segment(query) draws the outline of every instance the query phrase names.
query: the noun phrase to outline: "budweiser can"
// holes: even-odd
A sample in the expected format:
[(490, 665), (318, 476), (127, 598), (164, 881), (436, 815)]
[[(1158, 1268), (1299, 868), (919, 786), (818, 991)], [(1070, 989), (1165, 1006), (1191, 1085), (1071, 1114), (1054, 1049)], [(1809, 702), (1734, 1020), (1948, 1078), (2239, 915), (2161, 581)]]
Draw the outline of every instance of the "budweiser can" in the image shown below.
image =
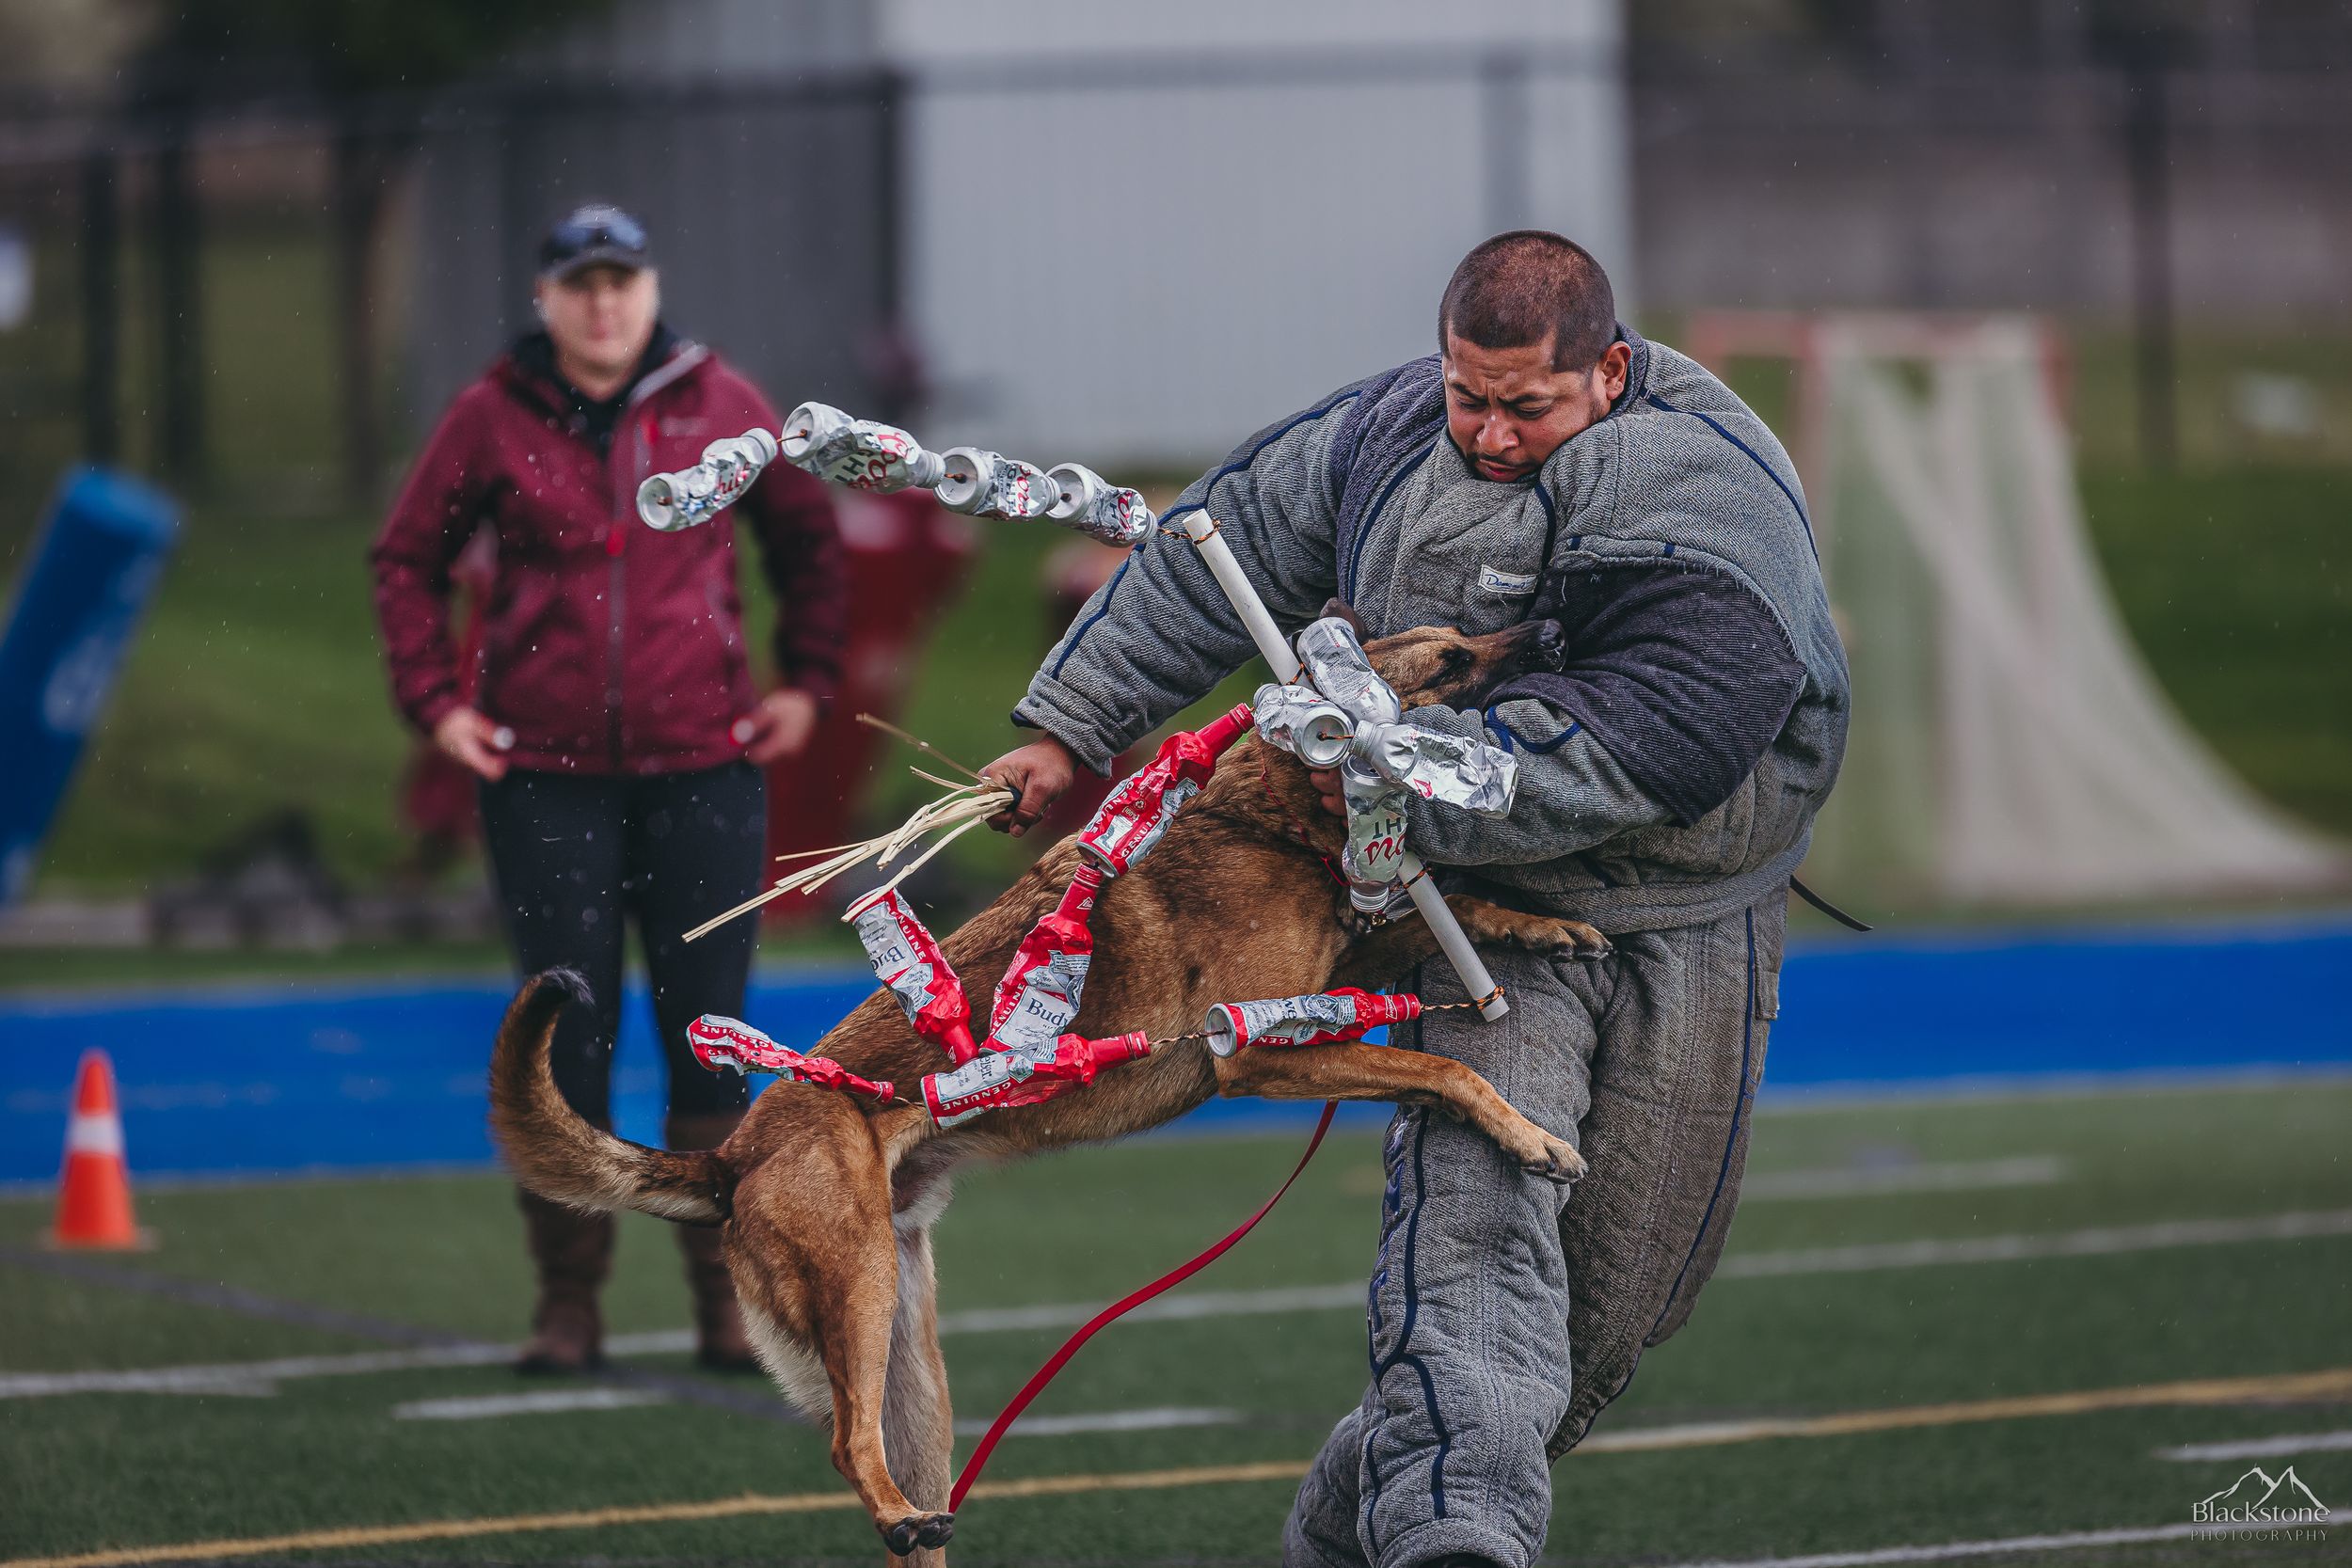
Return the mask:
[(1048, 477), (1057, 491), (1057, 498), (1045, 515), (1052, 520), (1063, 522), (1105, 544), (1131, 546), (1148, 534), (1156, 519), (1136, 490), (1113, 485), (1082, 465), (1064, 464), (1048, 470)]
[(972, 515), (990, 515), (1020, 520), (1041, 517), (1059, 499), (1059, 488), (1034, 466), (982, 449), (957, 446), (942, 454), (943, 475), (933, 487), (940, 501), (951, 510)]
[(1021, 1101), (1014, 1099), (1034, 1072), (1034, 1064), (1023, 1054), (1002, 1051), (985, 1051), (948, 1073), (928, 1075), (921, 1083), (925, 1105), (936, 1126), (948, 1129), (987, 1111)]
[(1096, 865), (1082, 863), (1055, 910), (1041, 917), (1023, 940), (994, 995), (991, 1014), (990, 1045), (1020, 1054), (1034, 1064), (1052, 1060), (1060, 1036), (1071, 1027), (1078, 1011), (1091, 954), (1090, 914), (1106, 873)]
[(1079, 847), (1094, 858), (1110, 876), (1121, 875), (1154, 847), (1183, 806), (1199, 792), (1213, 773), (1218, 758), (1249, 728), (1251, 708), (1242, 704), (1199, 731), (1181, 732), (1165, 739), (1152, 761), (1116, 785), (1079, 837)]
[(969, 1030), (970, 1006), (962, 986), (931, 934), (894, 889), (857, 915), (854, 927), (879, 980), (895, 996), (916, 1034), (942, 1045), (958, 1064), (969, 1060), (977, 1049)]
[(839, 1090), (884, 1103), (895, 1098), (895, 1086), (887, 1081), (873, 1081), (850, 1071), (831, 1058), (804, 1054), (740, 1021), (720, 1015), (704, 1015), (688, 1025), (688, 1039), (697, 1060), (708, 1070), (764, 1071), (782, 1075), (818, 1086)]
[(1233, 1004), (1219, 1004), (1210, 1008), (1203, 1025), (1212, 1053), (1231, 1057), (1239, 1048), (1315, 1045), (1358, 1040), (1372, 1028), (1418, 1018), (1422, 1005), (1414, 994), (1380, 995), (1344, 987), (1332, 992)]
[(754, 1070), (777, 1072), (788, 1070), (788, 1064), (800, 1059), (800, 1053), (741, 1021), (722, 1015), (706, 1014), (690, 1022), (687, 1029), (688, 1041), (697, 1062), (709, 1071), (731, 1069), (742, 1074)]

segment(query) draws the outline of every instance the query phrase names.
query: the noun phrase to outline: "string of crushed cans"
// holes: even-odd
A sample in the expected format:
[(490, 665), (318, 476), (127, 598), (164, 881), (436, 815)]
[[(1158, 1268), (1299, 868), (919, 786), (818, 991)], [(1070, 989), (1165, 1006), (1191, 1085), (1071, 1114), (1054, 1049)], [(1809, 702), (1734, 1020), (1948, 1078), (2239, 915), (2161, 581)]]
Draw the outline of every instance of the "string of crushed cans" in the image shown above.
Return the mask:
[[(920, 1037), (941, 1046), (953, 1066), (921, 1080), (921, 1102), (942, 1129), (993, 1110), (1041, 1102), (1090, 1083), (1103, 1069), (1149, 1055), (1154, 1048), (1200, 1037), (1219, 1056), (1246, 1048), (1339, 1043), (1421, 1015), (1419, 997), (1339, 990), (1213, 1006), (1198, 1034), (1152, 1039), (1141, 1030), (1097, 1040), (1072, 1033), (1092, 952), (1090, 918), (1102, 888), (1149, 854), (1229, 748), (1249, 730), (1312, 767), (1341, 771), (1347, 832), (1340, 861), (1353, 909), (1377, 922), (1411, 902), (1431, 924), (1467, 988), (1483, 1018), (1499, 1018), (1508, 1006), (1405, 843), (1406, 793), (1494, 817), (1508, 814), (1516, 786), (1517, 762), (1502, 749), (1404, 722), (1400, 700), (1374, 670), (1349, 623), (1327, 617), (1283, 640), (1211, 520), (1195, 515), (1185, 528), (1279, 678), (1207, 726), (1168, 736), (1151, 762), (1116, 786), (1078, 839), (1082, 861), (1057, 905), (1032, 926), (993, 994), (985, 1036), (975, 1037), (970, 1000), (937, 942), (893, 884), (854, 903), (849, 914), (876, 974)], [(968, 515), (1060, 521), (1108, 545), (1133, 546), (1162, 526), (1139, 495), (1073, 463), (1045, 469), (976, 447), (929, 451), (908, 432), (810, 402), (794, 409), (778, 436), (757, 429), (712, 443), (696, 467), (647, 478), (637, 496), (641, 518), (665, 532), (701, 525), (741, 496), (777, 455), (819, 477), (866, 491), (930, 487), (945, 506)], [(797, 1052), (740, 1021), (707, 1014), (688, 1031), (697, 1059), (712, 1070), (770, 1071), (885, 1104), (916, 1102), (831, 1060)]]

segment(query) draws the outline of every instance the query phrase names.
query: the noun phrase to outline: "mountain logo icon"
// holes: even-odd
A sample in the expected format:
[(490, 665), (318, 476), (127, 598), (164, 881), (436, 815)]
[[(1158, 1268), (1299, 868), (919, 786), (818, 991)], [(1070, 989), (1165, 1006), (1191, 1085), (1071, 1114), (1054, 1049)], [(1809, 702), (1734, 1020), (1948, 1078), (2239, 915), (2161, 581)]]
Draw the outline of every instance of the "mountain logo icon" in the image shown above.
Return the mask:
[(2275, 1478), (2258, 1465), (2250, 1468), (2230, 1486), (2195, 1504), (2191, 1519), (2197, 1523), (2275, 1524), (2327, 1524), (2330, 1513), (2290, 1465)]

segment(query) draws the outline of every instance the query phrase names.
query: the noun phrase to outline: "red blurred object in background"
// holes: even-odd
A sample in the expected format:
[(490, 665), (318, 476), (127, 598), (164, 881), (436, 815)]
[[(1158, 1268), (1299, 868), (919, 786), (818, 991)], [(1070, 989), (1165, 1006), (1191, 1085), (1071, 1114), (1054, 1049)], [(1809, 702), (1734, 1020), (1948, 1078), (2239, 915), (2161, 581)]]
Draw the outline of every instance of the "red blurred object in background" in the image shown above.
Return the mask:
[[(840, 844), (857, 836), (852, 823), (866, 796), (879, 749), (897, 743), (855, 720), (860, 711), (897, 720), (939, 613), (960, 589), (977, 547), (977, 531), (969, 520), (942, 507), (928, 490), (875, 495), (834, 488), (850, 600), (841, 688), (801, 754), (771, 767), (768, 775), (768, 853), (771, 856)], [(827, 911), (819, 900), (787, 895), (765, 906), (771, 925), (806, 923)]]

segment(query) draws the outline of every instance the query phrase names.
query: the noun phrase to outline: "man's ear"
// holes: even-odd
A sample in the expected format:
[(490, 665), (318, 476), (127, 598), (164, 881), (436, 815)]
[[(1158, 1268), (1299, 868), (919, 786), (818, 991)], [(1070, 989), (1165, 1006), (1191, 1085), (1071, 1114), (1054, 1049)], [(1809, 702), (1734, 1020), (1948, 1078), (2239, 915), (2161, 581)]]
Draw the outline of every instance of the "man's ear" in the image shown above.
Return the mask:
[(1324, 618), (1339, 618), (1347, 623), (1355, 632), (1359, 641), (1368, 640), (1370, 634), (1358, 614), (1348, 603), (1340, 597), (1335, 596), (1328, 599), (1320, 612)]

